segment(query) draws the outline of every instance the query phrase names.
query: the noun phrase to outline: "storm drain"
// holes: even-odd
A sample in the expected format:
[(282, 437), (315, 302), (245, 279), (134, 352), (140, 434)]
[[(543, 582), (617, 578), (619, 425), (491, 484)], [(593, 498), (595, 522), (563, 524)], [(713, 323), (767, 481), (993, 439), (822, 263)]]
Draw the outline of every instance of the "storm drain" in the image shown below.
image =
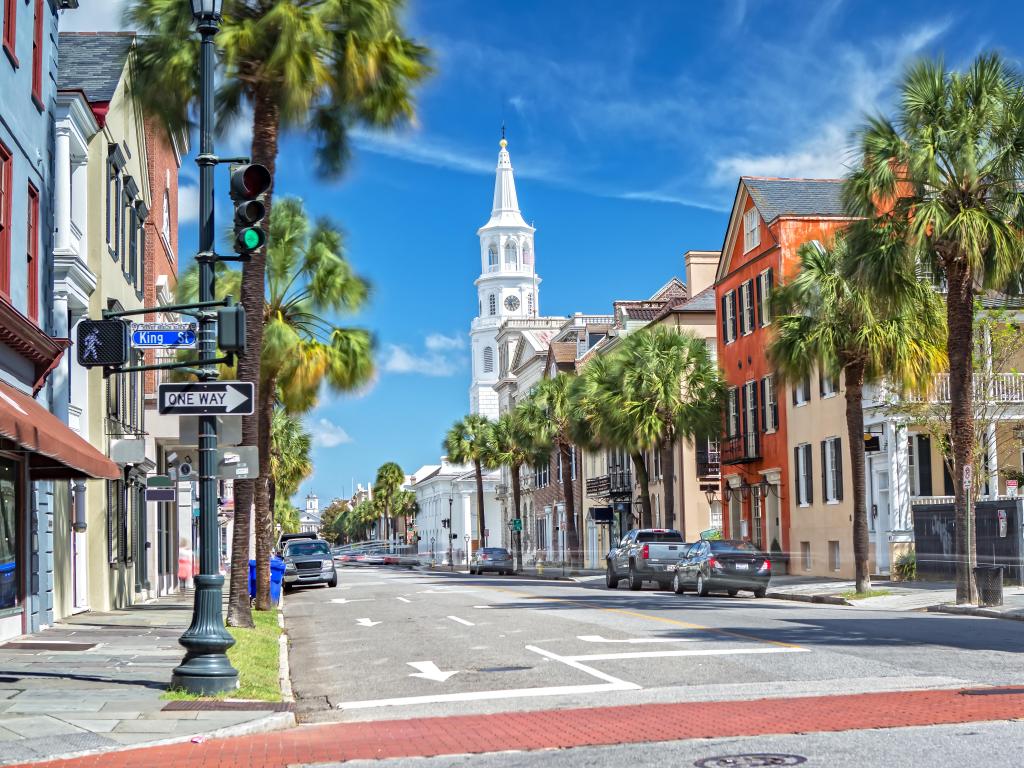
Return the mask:
[(808, 759), (802, 756), (770, 753), (753, 753), (733, 755), (719, 756), (700, 759), (694, 762), (695, 768), (758, 768), (774, 766), (791, 766), (803, 764)]
[(7, 650), (59, 651), (74, 652), (86, 651), (95, 647), (96, 643), (90, 643), (34, 641), (13, 641), (2, 645), (0, 648)]

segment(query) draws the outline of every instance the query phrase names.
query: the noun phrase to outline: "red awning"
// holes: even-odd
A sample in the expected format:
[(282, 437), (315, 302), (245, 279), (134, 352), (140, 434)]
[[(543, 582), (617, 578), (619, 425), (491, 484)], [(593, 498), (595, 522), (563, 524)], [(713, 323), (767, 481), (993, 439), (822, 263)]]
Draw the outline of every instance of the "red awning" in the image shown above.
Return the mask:
[(0, 436), (10, 439), (27, 452), (31, 479), (76, 479), (80, 478), (117, 479), (122, 476), (120, 468), (36, 401), (7, 384), (0, 381)]

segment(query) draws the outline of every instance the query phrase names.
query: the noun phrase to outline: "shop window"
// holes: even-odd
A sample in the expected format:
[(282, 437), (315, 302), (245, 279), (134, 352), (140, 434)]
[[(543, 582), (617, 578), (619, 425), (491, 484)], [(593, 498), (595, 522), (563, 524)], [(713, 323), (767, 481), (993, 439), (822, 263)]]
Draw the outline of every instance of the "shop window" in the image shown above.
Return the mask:
[(19, 463), (6, 459), (0, 459), (0, 610), (15, 608), (20, 602), (19, 586), (20, 578), (18, 564), (19, 541), (18, 532), (18, 511), (20, 506), (19, 481)]

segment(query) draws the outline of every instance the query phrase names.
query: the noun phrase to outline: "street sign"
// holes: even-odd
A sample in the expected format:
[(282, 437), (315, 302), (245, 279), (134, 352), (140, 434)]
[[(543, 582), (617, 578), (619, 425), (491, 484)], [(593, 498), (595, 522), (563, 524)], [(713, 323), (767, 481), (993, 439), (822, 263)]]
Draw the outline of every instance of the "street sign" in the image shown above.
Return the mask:
[(146, 322), (144, 323), (133, 323), (131, 327), (131, 342), (133, 347), (140, 348), (178, 348), (193, 349), (197, 347), (198, 333), (198, 323)]
[(156, 502), (172, 502), (176, 501), (177, 495), (177, 490), (174, 483), (168, 475), (154, 475), (147, 477), (146, 500)]
[(254, 392), (252, 383), (231, 381), (210, 381), (212, 382), (163, 383), (158, 386), (158, 410), (160, 414), (183, 415), (191, 414), (204, 415), (231, 414), (236, 415), (251, 415), (254, 411)]
[(1007, 479), (1006, 482), (1006, 487), (1007, 495), (1011, 498), (1017, 498), (1018, 492), (1018, 481), (1015, 479)]
[(77, 329), (77, 357), (79, 365), (86, 367), (111, 367), (125, 365), (129, 358), (129, 344), (128, 323), (119, 319), (112, 319), (95, 321), (86, 319), (79, 323)]
[(217, 476), (221, 479), (252, 479), (259, 476), (258, 455), (258, 448), (254, 446), (239, 446), (235, 447), (218, 449), (217, 460)]
[(966, 490), (970, 490), (972, 486), (973, 472), (973, 468), (971, 464), (965, 464), (963, 468), (963, 488)]
[(510, 522), (512, 522), (512, 530), (515, 532), (521, 532), (523, 529), (523, 523), (522, 519), (514, 519)]

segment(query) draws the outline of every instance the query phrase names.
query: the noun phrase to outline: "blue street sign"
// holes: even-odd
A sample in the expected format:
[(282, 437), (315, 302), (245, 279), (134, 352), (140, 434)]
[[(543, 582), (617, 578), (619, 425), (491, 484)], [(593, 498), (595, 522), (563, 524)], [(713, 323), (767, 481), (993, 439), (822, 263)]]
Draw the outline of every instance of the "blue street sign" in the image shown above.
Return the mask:
[(131, 343), (134, 348), (195, 348), (197, 344), (197, 323), (154, 323), (132, 323)]

